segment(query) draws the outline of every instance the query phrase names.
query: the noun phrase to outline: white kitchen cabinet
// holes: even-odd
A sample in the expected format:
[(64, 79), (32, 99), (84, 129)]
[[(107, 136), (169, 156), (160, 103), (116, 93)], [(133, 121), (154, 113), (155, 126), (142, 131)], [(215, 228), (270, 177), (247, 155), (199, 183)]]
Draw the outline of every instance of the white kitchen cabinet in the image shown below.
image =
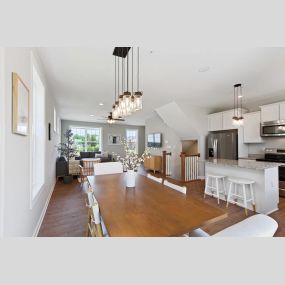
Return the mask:
[(259, 107), (261, 108), (261, 122), (274, 121), (279, 120), (279, 103), (275, 103), (277, 104), (272, 104)]
[(221, 124), (223, 124), (223, 120), (222, 113), (214, 113), (216, 114), (212, 114), (208, 116), (208, 125), (209, 131), (215, 131), (222, 130), (223, 125)]
[(280, 115), (279, 118), (281, 120), (285, 120), (285, 102), (281, 102), (283, 103), (280, 103), (279, 108)]
[(261, 136), (260, 135), (261, 112), (260, 111), (256, 112), (248, 113), (244, 114), (244, 134), (243, 132), (244, 138), (244, 143), (263, 143), (263, 140)]
[(238, 127), (234, 125), (233, 126), (232, 119), (233, 115), (234, 117), (234, 110), (228, 110), (230, 111), (226, 111), (222, 113), (223, 117), (223, 130), (237, 129), (236, 128)]

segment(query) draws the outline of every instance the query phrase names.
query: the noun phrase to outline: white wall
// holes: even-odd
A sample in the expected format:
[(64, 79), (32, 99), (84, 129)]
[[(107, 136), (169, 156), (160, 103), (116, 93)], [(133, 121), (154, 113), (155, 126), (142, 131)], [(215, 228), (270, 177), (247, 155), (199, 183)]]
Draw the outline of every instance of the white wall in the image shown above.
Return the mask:
[(31, 52), (33, 51), (35, 55), (35, 61), (37, 68), (45, 86), (46, 94), (46, 135), (47, 133), (47, 126), (49, 121), (53, 126), (53, 108), (56, 104), (44, 75), (44, 71), (36, 54), (36, 50), (29, 48), (4, 48), (5, 58), (5, 72), (4, 76), (5, 90), (5, 153), (6, 153), (4, 174), (6, 179), (4, 183), (5, 195), (4, 203), (3, 236), (31, 236), (36, 233), (48, 200), (52, 192), (55, 181), (55, 167), (56, 153), (55, 146), (58, 142), (58, 134), (52, 133), (52, 141), (48, 141), (46, 136), (45, 183), (43, 189), (35, 199), (31, 208), (31, 133), (27, 136), (22, 136), (12, 133), (12, 72), (17, 72), (30, 89), (30, 121), (32, 118), (32, 75)]
[(114, 152), (120, 155), (124, 155), (124, 149), (122, 145), (108, 145), (108, 135), (110, 134), (115, 135), (119, 135), (126, 138), (126, 129), (134, 129), (138, 130), (138, 153), (141, 154), (145, 151), (145, 127), (143, 126), (128, 125), (120, 124), (111, 124), (105, 123), (87, 122), (77, 121), (65, 120), (61, 120), (61, 135), (64, 140), (64, 132), (73, 126), (86, 127), (102, 128), (102, 151), (107, 151), (110, 153)]
[(146, 141), (147, 146), (147, 135), (151, 133), (162, 133), (162, 148), (151, 149), (151, 155), (161, 155), (162, 157), (162, 152), (165, 150), (172, 153), (171, 160), (172, 172), (175, 176), (180, 175), (180, 164), (181, 166), (180, 154), (182, 150), (182, 144), (180, 139), (174, 131), (164, 123), (162, 119), (155, 113), (152, 117), (147, 119), (145, 127)]
[(3, 235), (3, 228), (4, 206), (4, 191), (5, 183), (4, 185), (5, 179), (4, 181), (5, 175), (4, 171), (5, 163), (5, 99), (4, 78), (4, 48), (0, 48), (0, 237), (4, 236)]

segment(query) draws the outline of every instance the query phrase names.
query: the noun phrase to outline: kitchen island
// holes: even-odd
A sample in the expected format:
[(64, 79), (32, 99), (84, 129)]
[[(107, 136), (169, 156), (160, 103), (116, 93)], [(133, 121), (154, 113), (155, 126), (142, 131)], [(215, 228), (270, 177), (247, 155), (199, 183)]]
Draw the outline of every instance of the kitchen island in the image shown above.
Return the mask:
[[(242, 159), (238, 160), (218, 159), (207, 159), (205, 165), (205, 172), (206, 176), (209, 174), (223, 175), (227, 177), (243, 178), (245, 179), (254, 180), (255, 184), (253, 185), (256, 208), (256, 212), (265, 214), (269, 214), (277, 210), (278, 210), (279, 196), (279, 171), (278, 167), (283, 164), (278, 163), (264, 162)], [(248, 203), (247, 208), (252, 210), (252, 205)], [(228, 182), (226, 183), (227, 193), (229, 187)]]

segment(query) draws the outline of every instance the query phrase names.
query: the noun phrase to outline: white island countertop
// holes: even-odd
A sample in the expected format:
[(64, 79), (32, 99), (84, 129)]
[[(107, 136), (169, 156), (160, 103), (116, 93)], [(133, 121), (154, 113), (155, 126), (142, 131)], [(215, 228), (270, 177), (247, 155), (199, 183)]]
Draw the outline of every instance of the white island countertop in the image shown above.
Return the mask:
[(280, 166), (281, 165), (285, 165), (281, 163), (270, 162), (258, 161), (247, 159), (232, 160), (226, 159), (208, 159), (207, 161), (206, 159), (206, 164), (210, 164), (222, 166), (227, 166), (239, 168), (253, 169), (256, 170), (263, 170)]

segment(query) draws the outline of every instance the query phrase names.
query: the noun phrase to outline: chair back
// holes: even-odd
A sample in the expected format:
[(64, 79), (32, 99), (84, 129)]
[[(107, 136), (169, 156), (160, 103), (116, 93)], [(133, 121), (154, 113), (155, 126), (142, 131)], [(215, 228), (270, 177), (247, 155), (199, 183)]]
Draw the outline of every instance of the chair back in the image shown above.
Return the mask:
[(123, 173), (123, 167), (121, 163), (119, 162), (104, 162), (106, 163), (102, 163), (94, 164), (94, 174), (95, 176), (100, 175), (112, 174)]
[(148, 178), (159, 183), (162, 183), (163, 181), (163, 179), (161, 178), (156, 177), (151, 175), (152, 174), (147, 174), (147, 178)]
[(186, 186), (179, 186), (175, 184), (171, 183), (166, 180), (164, 180), (164, 185), (169, 187), (184, 194), (186, 194), (187, 189)]
[(92, 237), (96, 236), (97, 237), (103, 237), (103, 232), (101, 224), (101, 220), (99, 208), (98, 202), (91, 207), (91, 224), (88, 224), (88, 227)]
[(99, 163), (99, 161), (89, 160), (82, 160), (83, 164), (83, 171), (85, 176), (91, 176), (93, 175), (94, 167), (95, 164)]

